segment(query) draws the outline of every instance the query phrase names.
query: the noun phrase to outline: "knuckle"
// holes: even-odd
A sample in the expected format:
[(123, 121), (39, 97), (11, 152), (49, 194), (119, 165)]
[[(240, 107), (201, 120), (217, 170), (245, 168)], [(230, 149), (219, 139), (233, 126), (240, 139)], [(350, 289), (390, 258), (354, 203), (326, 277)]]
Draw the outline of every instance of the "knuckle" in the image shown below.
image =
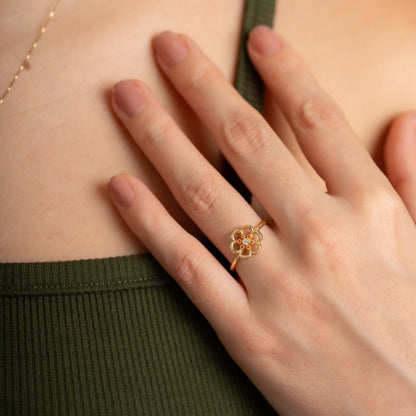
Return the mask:
[(139, 231), (135, 230), (136, 235), (142, 242), (151, 239), (155, 231), (164, 227), (163, 220), (163, 216), (160, 215), (158, 211), (154, 210), (148, 210), (144, 209), (138, 204), (137, 212), (135, 210), (135, 214), (140, 224)]
[(195, 65), (195, 68), (187, 74), (186, 78), (184, 78), (181, 88), (189, 94), (199, 94), (200, 90), (207, 84), (211, 83), (217, 74), (215, 68), (207, 62), (203, 61)]
[(247, 116), (231, 117), (231, 119), (226, 122), (223, 128), (223, 132), (224, 142), (231, 153), (238, 157), (255, 153), (264, 152), (267, 148), (270, 142), (270, 134), (268, 129), (263, 121), (260, 117), (252, 115)]
[(399, 212), (403, 211), (403, 205), (402, 201), (388, 184), (384, 185), (374, 186), (370, 189), (364, 189), (358, 199), (360, 211), (371, 217), (382, 218), (384, 223), (388, 219), (393, 220)]
[(182, 197), (186, 204), (193, 213), (199, 215), (204, 216), (208, 215), (212, 212), (217, 212), (219, 203), (219, 196), (220, 198), (219, 188), (217, 182), (212, 175), (205, 175), (191, 176), (191, 175), (183, 182), (182, 189)]
[(184, 284), (188, 283), (196, 282), (201, 269), (201, 256), (199, 256), (191, 250), (189, 251), (181, 251), (173, 257), (171, 262), (172, 274), (180, 281)]
[(342, 124), (345, 120), (344, 114), (337, 104), (327, 95), (321, 94), (323, 95), (310, 97), (301, 105), (299, 117), (302, 124), (307, 128), (324, 128), (337, 126)]
[(343, 242), (345, 231), (339, 218), (331, 218), (323, 215), (316, 210), (312, 210), (305, 215), (302, 221), (303, 223), (303, 232), (300, 237), (302, 241), (301, 242), (304, 249), (305, 256), (314, 262), (321, 262), (323, 258), (335, 260), (342, 252)]
[(172, 125), (166, 120), (158, 120), (148, 124), (142, 131), (143, 133), (141, 141), (141, 145), (151, 147), (160, 146), (163, 141), (171, 134), (172, 129)]

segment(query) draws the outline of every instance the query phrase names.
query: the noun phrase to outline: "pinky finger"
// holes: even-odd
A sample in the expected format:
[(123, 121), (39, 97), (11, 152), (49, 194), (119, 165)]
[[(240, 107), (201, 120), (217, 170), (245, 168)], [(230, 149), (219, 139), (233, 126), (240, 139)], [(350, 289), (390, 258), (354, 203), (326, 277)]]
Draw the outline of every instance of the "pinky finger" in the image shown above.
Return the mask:
[(220, 338), (235, 331), (238, 322), (244, 322), (243, 318), (248, 311), (248, 304), (245, 290), (221, 265), (215, 258), (199, 241), (184, 230), (169, 214), (160, 202), (145, 185), (133, 176), (119, 175), (112, 178), (108, 184), (109, 191), (113, 200), (121, 215), (128, 225), (165, 269), (176, 281), (195, 305), (204, 315), (215, 329)]

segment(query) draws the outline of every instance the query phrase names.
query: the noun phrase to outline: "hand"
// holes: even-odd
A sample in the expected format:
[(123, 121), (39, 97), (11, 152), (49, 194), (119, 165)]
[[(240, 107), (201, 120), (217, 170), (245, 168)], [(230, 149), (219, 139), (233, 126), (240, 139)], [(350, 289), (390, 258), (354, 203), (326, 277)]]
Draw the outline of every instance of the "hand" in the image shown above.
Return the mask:
[[(165, 32), (154, 40), (156, 59), (162, 71), (211, 131), (223, 153), (270, 215), (271, 221), (261, 229), (264, 238), (262, 250), (250, 259), (240, 260), (236, 269), (240, 278), (236, 281), (199, 242), (180, 227), (148, 189), (135, 177), (122, 174), (111, 179), (109, 186), (114, 202), (126, 222), (208, 319), (230, 354), (274, 407), (283, 415), (364, 415), (375, 414), (414, 415), (416, 411), (416, 267), (416, 227), (401, 199), (357, 139), (337, 105), (321, 90), (303, 62), (285, 41), (266, 28), (258, 27), (251, 34), (248, 47), (251, 58), (293, 129), (305, 155), (326, 183), (327, 194), (314, 184), (261, 116), (248, 105), (188, 37)], [(144, 83), (136, 81), (123, 81), (114, 88), (114, 109), (138, 145), (161, 174), (177, 200), (193, 220), (231, 262), (234, 257), (230, 250), (230, 233), (239, 226), (259, 223), (261, 218), (202, 156), (180, 130)]]

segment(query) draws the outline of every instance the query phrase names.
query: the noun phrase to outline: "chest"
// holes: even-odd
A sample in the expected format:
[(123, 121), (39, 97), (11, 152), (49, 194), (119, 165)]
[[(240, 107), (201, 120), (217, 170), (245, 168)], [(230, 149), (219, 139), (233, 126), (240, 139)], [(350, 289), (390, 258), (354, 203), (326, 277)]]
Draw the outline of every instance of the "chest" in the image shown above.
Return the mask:
[[(276, 27), (300, 53), (311, 67), (319, 82), (339, 103), (359, 137), (380, 164), (382, 141), (389, 123), (398, 113), (416, 108), (416, 3), (411, 0), (402, 0), (394, 3), (384, 0), (353, 1), (343, 0), (316, 0), (312, 2), (305, 0), (280, 0), (276, 20)], [(283, 131), (288, 132), (282, 121), (279, 128)]]

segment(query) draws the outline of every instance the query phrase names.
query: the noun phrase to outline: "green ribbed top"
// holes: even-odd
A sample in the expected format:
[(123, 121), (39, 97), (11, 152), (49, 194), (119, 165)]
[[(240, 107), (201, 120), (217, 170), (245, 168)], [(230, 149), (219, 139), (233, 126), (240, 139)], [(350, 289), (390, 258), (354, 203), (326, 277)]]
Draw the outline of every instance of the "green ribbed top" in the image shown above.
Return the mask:
[[(276, 414), (262, 396), (228, 355), (206, 320), (150, 254), (112, 258), (57, 262), (0, 264), (0, 415), (189, 415), (264, 416)], [(272, 24), (274, 1), (267, 0), (247, 1), (243, 35), (244, 44), (249, 28), (259, 23)], [(257, 80), (250, 75), (246, 55), (240, 54), (237, 87), (248, 100), (261, 100)]]
[(274, 412), (228, 355), (205, 319), (151, 255), (142, 255), (104, 259), (45, 263), (0, 264), (0, 332), (1, 391), (0, 414), (6, 415), (268, 415)]

